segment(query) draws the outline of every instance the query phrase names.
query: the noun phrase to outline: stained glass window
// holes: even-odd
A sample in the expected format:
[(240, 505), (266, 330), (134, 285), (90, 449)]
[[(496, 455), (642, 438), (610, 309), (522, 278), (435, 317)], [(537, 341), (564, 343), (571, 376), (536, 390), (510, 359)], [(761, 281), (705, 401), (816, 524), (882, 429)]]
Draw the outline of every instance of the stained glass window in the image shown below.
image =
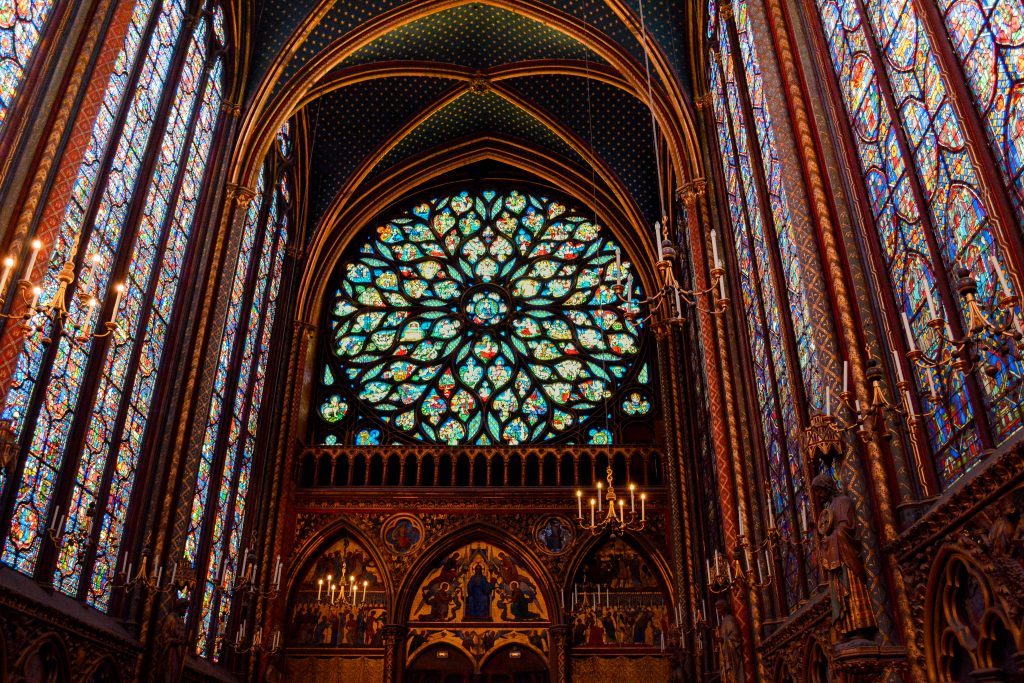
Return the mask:
[(4, 128), (12, 105), (19, 92), (22, 83), (42, 34), (46, 21), (55, 3), (47, 0), (38, 0), (17, 2), (10, 0), (0, 5), (0, 131)]
[[(740, 63), (736, 63), (726, 26), (718, 26), (713, 5), (708, 36), (719, 50), (709, 69), (709, 80), (739, 277), (768, 466), (770, 497), (780, 531), (785, 538), (795, 539), (798, 534), (794, 513), (808, 498), (799, 453), (800, 425), (796, 409), (793, 382), (802, 382), (812, 406), (823, 409), (824, 387), (821, 376), (795, 232), (782, 179), (782, 170), (745, 2), (735, 2), (734, 13), (740, 45)], [(800, 600), (800, 561), (795, 544), (786, 544), (782, 559), (785, 594), (790, 607)], [(745, 79), (750, 103), (749, 113), (743, 106), (736, 74), (739, 67)], [(787, 352), (785, 335), (793, 334), (797, 358), (790, 358)], [(759, 169), (769, 194), (761, 196), (756, 180)], [(773, 259), (778, 261), (782, 270), (778, 278), (773, 275)], [(750, 144), (756, 144), (762, 164), (758, 166)], [(785, 283), (786, 308), (776, 282)], [(788, 309), (792, 333), (783, 321)], [(765, 225), (766, 214), (772, 224)]]
[(628, 384), (645, 384), (637, 379), (644, 341), (642, 324), (625, 318), (615, 305), (612, 287), (619, 277), (637, 299), (641, 288), (629, 277), (630, 265), (598, 224), (559, 201), (518, 191), (489, 191), (466, 192), (425, 201), (379, 225), (354, 256), (338, 267), (338, 284), (328, 305), (325, 385), (318, 409), (327, 434), (337, 437), (350, 424), (347, 440), (361, 445), (398, 441), (456, 444), (516, 444), (552, 440), (584, 442), (593, 420), (607, 420), (610, 413), (640, 416), (652, 410), (648, 394), (639, 387), (623, 396)]
[[(288, 238), (288, 191), (286, 175), (273, 184), (267, 182), (266, 168), (258, 178), (256, 197), (247, 208), (214, 382), (214, 389), (201, 456), (199, 478), (192, 505), (189, 537), (186, 542), (185, 557), (198, 568), (200, 543), (208, 536), (209, 548), (198, 618), (197, 653), (217, 660), (221, 652), (215, 634), (224, 632), (233, 603), (229, 593), (216, 591), (217, 582), (231, 584), (238, 578), (245, 525), (246, 506), (267, 373), (271, 339)], [(279, 136), (279, 150), (290, 151), (281, 140), (287, 140), (287, 128)], [(212, 524), (206, 522), (212, 505)], [(226, 420), (226, 432), (220, 428)]]
[(1019, 222), (1024, 223), (1024, 100), (1024, 9), (1019, 2), (1000, 0), (938, 0), (951, 42), (963, 68), (965, 79), (984, 122), (992, 147), (996, 150)]
[[(822, 24), (852, 127), (882, 249), (897, 302), (908, 319), (918, 345), (928, 352), (938, 343), (927, 327), (929, 297), (936, 301), (939, 314), (950, 315), (940, 298), (940, 279), (956, 290), (955, 269), (966, 266), (978, 281), (980, 299), (991, 302), (997, 294), (997, 284), (989, 269), (990, 258), (1005, 258), (990, 229), (991, 213), (967, 147), (959, 117), (949, 100), (948, 87), (915, 6), (906, 0), (865, 3), (868, 16), (863, 16), (854, 0), (817, 0)], [(951, 388), (949, 406), (937, 405), (935, 416), (927, 421), (929, 436), (939, 457), (938, 470), (943, 483), (950, 484), (978, 459), (981, 448), (963, 375), (948, 368), (941, 377)], [(978, 373), (997, 440), (1006, 437), (1020, 426), (1020, 409), (1006, 391), (1021, 368), (1000, 365), (994, 377)], [(923, 372), (914, 372), (921, 393), (927, 393), (927, 379)], [(877, 73), (872, 56), (876, 49), (883, 59), (884, 73)], [(882, 89), (890, 87), (896, 111), (891, 108)], [(915, 185), (927, 205), (921, 206), (916, 198)], [(964, 310), (952, 311), (963, 319)]]
[[(149, 33), (151, 4), (137, 3), (98, 116), (49, 265), (41, 301), (47, 304), (55, 292), (56, 272), (78, 253), (79, 275), (67, 301), (71, 320), (81, 325), (81, 331), (102, 330), (99, 307), (88, 305), (89, 298), (117, 302), (106, 310), (118, 321), (105, 341), (92, 340), (69, 328), (47, 347), (41, 338), (59, 331), (44, 328), (29, 338), (17, 362), (15, 380), (4, 408), (19, 432), (34, 401), (39, 402), (13, 513), (13, 522), (4, 546), (3, 561), (26, 573), (34, 572), (43, 530), (53, 517), (64, 519), (64, 534), (98, 534), (95, 556), (89, 565), (84, 544), (64, 543), (58, 555), (52, 583), (63, 592), (82, 595), (101, 610), (107, 606), (163, 349), (220, 108), (222, 67), (205, 19), (187, 32), (183, 2), (164, 2)], [(62, 468), (73, 462), (76, 473), (69, 499), (54, 501), (54, 487)], [(116, 295), (114, 264), (122, 252), (128, 256), (123, 292)], [(77, 424), (83, 432), (80, 452), (68, 452), (68, 438)], [(165, 87), (175, 88), (165, 113), (156, 117)], [(141, 177), (142, 160), (151, 155), (156, 159), (150, 176)], [(85, 367), (94, 361), (100, 371), (96, 380), (87, 381)], [(125, 88), (129, 71), (140, 70), (135, 89)], [(185, 51), (178, 70), (170, 70), (175, 51)], [(99, 175), (105, 153), (111, 154), (109, 173)], [(126, 221), (133, 205), (141, 209), (135, 225)], [(47, 353), (53, 356), (52, 370), (41, 375)], [(123, 123), (115, 124), (118, 110), (123, 110)]]

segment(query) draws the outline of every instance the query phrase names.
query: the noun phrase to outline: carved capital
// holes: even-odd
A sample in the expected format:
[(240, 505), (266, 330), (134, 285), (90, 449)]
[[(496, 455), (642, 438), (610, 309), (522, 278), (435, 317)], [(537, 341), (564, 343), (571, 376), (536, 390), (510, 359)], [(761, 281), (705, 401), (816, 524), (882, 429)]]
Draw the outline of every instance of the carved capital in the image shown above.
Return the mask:
[(225, 100), (221, 104), (220, 111), (229, 116), (237, 118), (240, 114), (241, 104)]
[[(696, 108), (699, 110), (703, 110), (711, 105), (711, 96), (710, 92), (707, 92), (699, 96), (694, 100)], [(717, 59), (716, 53), (712, 52), (712, 59)]]
[(254, 189), (243, 186), (233, 183), (228, 183), (226, 191), (228, 201), (232, 201), (236, 203), (240, 206), (247, 204), (255, 198), (257, 193)]

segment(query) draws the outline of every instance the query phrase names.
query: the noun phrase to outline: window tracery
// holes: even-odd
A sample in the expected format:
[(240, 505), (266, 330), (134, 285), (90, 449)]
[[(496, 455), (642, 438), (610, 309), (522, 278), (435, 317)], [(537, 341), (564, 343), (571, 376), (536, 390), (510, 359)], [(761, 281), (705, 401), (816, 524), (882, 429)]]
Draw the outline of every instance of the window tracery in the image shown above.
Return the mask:
[(376, 445), (393, 440), (450, 444), (518, 444), (549, 440), (588, 440), (602, 444), (613, 439), (609, 423), (651, 414), (649, 371), (643, 360), (643, 324), (625, 319), (614, 305), (612, 286), (620, 276), (637, 299), (642, 293), (629, 274), (631, 267), (599, 225), (559, 201), (522, 192), (489, 190), (436, 197), (382, 223), (354, 257), (341, 266), (327, 314), (329, 352), (325, 356), (318, 412), (324, 444), (340, 443), (345, 434), (358, 445)]
[(20, 91), (22, 83), (43, 33), (48, 19), (55, 3), (44, 0), (38, 0), (31, 2), (10, 2), (0, 9), (0, 130), (3, 130), (11, 108)]

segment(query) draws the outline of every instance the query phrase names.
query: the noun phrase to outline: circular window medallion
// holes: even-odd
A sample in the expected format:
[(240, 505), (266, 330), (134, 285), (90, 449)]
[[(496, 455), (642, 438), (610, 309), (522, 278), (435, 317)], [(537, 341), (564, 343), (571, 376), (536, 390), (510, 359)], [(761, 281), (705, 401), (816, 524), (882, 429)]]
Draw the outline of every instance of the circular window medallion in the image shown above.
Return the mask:
[(465, 295), (463, 301), (463, 309), (470, 323), (478, 327), (494, 327), (504, 322), (508, 317), (510, 309), (508, 294), (501, 288), (493, 285), (483, 284), (472, 288)]
[(388, 520), (383, 526), (381, 534), (389, 550), (394, 554), (403, 555), (410, 553), (420, 545), (424, 536), (422, 524), (418, 519), (410, 515), (396, 515)]

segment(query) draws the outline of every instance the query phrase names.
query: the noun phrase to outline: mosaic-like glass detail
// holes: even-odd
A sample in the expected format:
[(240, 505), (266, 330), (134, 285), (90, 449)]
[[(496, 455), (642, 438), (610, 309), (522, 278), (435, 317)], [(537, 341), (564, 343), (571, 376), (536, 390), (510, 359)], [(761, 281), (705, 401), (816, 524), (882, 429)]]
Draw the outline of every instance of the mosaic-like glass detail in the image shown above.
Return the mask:
[[(103, 300), (114, 300), (110, 278), (114, 260), (119, 249), (139, 170), (155, 121), (151, 113), (157, 110), (184, 16), (181, 2), (167, 2), (163, 7), (141, 68), (139, 82), (127, 102), (125, 119), (105, 184), (95, 189), (101, 193), (94, 223), (84, 246), (86, 254), (96, 259), (83, 275), (79, 287)], [(43, 531), (47, 527), (54, 486), (60, 467), (93, 342), (76, 343), (66, 335), (61, 336), (40, 408), (14, 510), (13, 523), (5, 543), (2, 560), (22, 572), (33, 572)], [(92, 143), (84, 159), (50, 265), (48, 289), (56, 289), (56, 273), (70, 254), (70, 246), (82, 228), (84, 209), (91, 195), (102, 152), (95, 144), (109, 135), (109, 122), (104, 120), (104, 109), (94, 125)], [(149, 12), (141, 5), (137, 8), (125, 43), (108, 86), (104, 101), (118, 101), (129, 56), (134, 54), (140, 37), (132, 33), (144, 27), (134, 21)], [(7, 410), (17, 411), (31, 396), (33, 382), (22, 374), (11, 389)], [(30, 338), (18, 364), (23, 373), (26, 366), (38, 368), (44, 347)], [(69, 297), (68, 304), (71, 320), (86, 320), (87, 311), (80, 297)], [(66, 528), (74, 529), (87, 526), (86, 506), (77, 506), (77, 517), (69, 516)], [(124, 318), (114, 340), (125, 337)]]
[(47, 0), (8, 0), (0, 5), (0, 131), (4, 127), (11, 107), (18, 94), (25, 74), (34, 55), (47, 19), (55, 3)]
[[(878, 75), (871, 59), (868, 29), (854, 0), (818, 0), (819, 12), (852, 126), (891, 280), (898, 301), (909, 320), (918, 345), (929, 351), (935, 346), (929, 331), (926, 286), (940, 314), (946, 315), (935, 280), (963, 265), (977, 278), (980, 299), (993, 300), (997, 287), (988, 265), (990, 257), (1003, 258), (990, 230), (990, 217), (956, 112), (953, 108), (929, 38), (913, 5), (904, 0), (893, 3), (868, 2), (866, 8), (887, 72)], [(947, 369), (943, 378), (951, 385), (950, 409), (936, 405), (936, 415), (927, 421), (930, 440), (939, 456), (938, 470), (943, 483), (949, 486), (975, 462), (981, 451), (962, 375)], [(997, 436), (1002, 439), (1020, 426), (1020, 409), (998, 386), (1020, 369), (1001, 366), (996, 376), (979, 375)], [(916, 177), (909, 177), (896, 125), (903, 129)], [(887, 77), (897, 109), (893, 112), (882, 93), (882, 76)], [(942, 264), (934, 263), (928, 248), (928, 230), (933, 232)], [(919, 183), (927, 206), (918, 206), (910, 183)], [(925, 374), (915, 371), (915, 381), (924, 394), (927, 386)]]
[[(641, 350), (641, 324), (623, 318), (611, 289), (619, 276), (625, 282), (631, 266), (623, 259), (621, 273), (616, 273), (616, 246), (596, 223), (557, 201), (518, 192), (485, 191), (475, 195), (468, 192), (427, 201), (379, 226), (356, 256), (341, 266), (341, 282), (330, 302), (328, 315), (333, 373), (351, 387), (362, 410), (400, 439), (450, 444), (518, 444), (559, 438), (615, 400), (616, 391), (630, 379)], [(640, 297), (639, 286), (633, 284), (633, 298)]]
[[(758, 193), (753, 182), (753, 170), (746, 146), (746, 128), (740, 115), (735, 80), (730, 76), (727, 81), (722, 74), (731, 74), (733, 66), (727, 38), (724, 34), (718, 44), (722, 50), (720, 64), (712, 60), (709, 76), (713, 108), (726, 183), (727, 200), (733, 233), (742, 299), (745, 315), (769, 471), (769, 484), (778, 527), (783, 537), (793, 539), (798, 532), (792, 515), (795, 500), (807, 499), (799, 463), (799, 428), (791, 391), (787, 359), (785, 355), (779, 309), (773, 283), (762, 262), (756, 261), (751, 234), (763, 234)], [(784, 586), (788, 604), (796, 605), (800, 595), (799, 561), (794, 544), (784, 544), (782, 555)]]
[(1008, 186), (1018, 222), (1024, 224), (1024, 8), (1019, 1), (993, 0), (938, 0), (950, 39), (963, 68), (966, 82), (979, 110), (991, 143), (1001, 163), (1001, 170)]

